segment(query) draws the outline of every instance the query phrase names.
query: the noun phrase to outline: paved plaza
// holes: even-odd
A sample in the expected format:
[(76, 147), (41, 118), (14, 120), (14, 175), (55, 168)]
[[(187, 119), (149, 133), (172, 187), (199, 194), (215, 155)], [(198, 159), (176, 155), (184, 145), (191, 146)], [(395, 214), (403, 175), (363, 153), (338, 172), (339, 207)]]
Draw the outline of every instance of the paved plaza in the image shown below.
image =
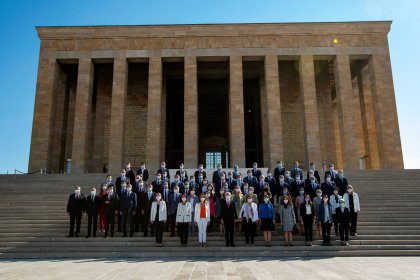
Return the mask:
[(420, 257), (371, 257), (367, 258), (359, 257), (340, 257), (342, 258), (308, 259), (304, 258), (244, 260), (204, 259), (194, 261), (190, 260), (165, 259), (155, 260), (128, 259), (84, 260), (25, 260), (21, 261), (5, 260), (0, 262), (0, 280), (17, 279), (21, 280), (28, 279), (91, 279), (199, 279), (285, 279), (290, 280), (297, 279), (301, 280), (318, 279), (367, 279), (371, 280), (378, 279), (420, 279)]

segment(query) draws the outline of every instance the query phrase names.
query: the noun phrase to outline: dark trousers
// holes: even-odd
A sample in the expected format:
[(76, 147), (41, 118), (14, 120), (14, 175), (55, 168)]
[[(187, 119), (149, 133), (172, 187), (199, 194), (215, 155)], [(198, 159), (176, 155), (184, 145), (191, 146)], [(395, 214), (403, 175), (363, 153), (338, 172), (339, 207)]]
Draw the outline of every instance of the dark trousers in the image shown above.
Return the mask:
[(171, 236), (175, 236), (176, 220), (176, 212), (173, 214), (169, 214), (168, 218), (170, 226), (170, 234)]
[(256, 223), (249, 219), (245, 219), (245, 220), (242, 224), (243, 228), (244, 226), (245, 238), (246, 244), (250, 244), (248, 243), (254, 244), (254, 240), (256, 229)]
[(305, 240), (306, 242), (311, 241), (313, 241), (313, 220), (312, 216), (307, 216), (309, 217), (304, 216), (303, 219), (304, 228), (305, 234)]
[(185, 223), (178, 223), (178, 234), (180, 237), (181, 244), (187, 244), (188, 240), (188, 235), (189, 223), (187, 222)]
[(141, 212), (140, 210), (136, 210), (136, 214), (133, 217), (134, 230), (135, 232), (139, 232), (140, 230), (140, 224), (142, 224), (142, 219)]
[(322, 230), (322, 235), (324, 243), (329, 244), (330, 242), (330, 238), (331, 228), (332, 224), (330, 223), (321, 222)]
[(234, 243), (234, 221), (228, 221), (226, 224), (226, 222), (224, 223), (225, 233), (225, 237), (226, 245), (233, 245)]
[(155, 221), (153, 224), (154, 228), (156, 243), (161, 244), (162, 242), (164, 227), (164, 222), (162, 221)]
[(351, 225), (350, 230), (349, 228), (351, 234), (357, 233), (357, 212), (355, 212), (352, 210), (351, 209), (350, 214)]
[(92, 215), (88, 215), (88, 229), (87, 236), (90, 237), (92, 232), (92, 223), (93, 225), (93, 237), (96, 237), (97, 228), (98, 220), (98, 214), (94, 214)]
[[(81, 221), (82, 216), (82, 212), (78, 212), (76, 213), (70, 213), (70, 223), (69, 236), (74, 236), (75, 233), (78, 234), (80, 233)], [(76, 222), (76, 232), (74, 232), (74, 225)]]
[(341, 241), (348, 241), (349, 239), (349, 225), (347, 224), (340, 223), (339, 230)]
[(122, 217), (122, 225), (121, 223), (123, 233), (125, 237), (127, 234), (127, 219), (130, 227), (130, 237), (132, 237), (134, 232), (134, 229), (133, 216), (132, 212), (123, 212)]
[(336, 216), (336, 214), (331, 215), (333, 216), (334, 228), (336, 236), (337, 235), (339, 234), (338, 222)]
[(114, 212), (110, 213), (106, 213), (106, 221), (105, 232), (105, 236), (108, 236), (109, 230), (110, 230), (111, 237), (115, 236), (114, 235), (115, 220), (115, 216)]
[(121, 232), (121, 226), (122, 216), (119, 212), (117, 215), (118, 215), (118, 223), (117, 232)]
[(147, 236), (148, 232), (149, 225), (150, 225), (151, 231), (151, 236), (154, 236), (155, 229), (153, 225), (153, 224), (150, 223), (150, 211), (149, 213), (145, 213), (143, 216), (143, 230), (144, 236)]

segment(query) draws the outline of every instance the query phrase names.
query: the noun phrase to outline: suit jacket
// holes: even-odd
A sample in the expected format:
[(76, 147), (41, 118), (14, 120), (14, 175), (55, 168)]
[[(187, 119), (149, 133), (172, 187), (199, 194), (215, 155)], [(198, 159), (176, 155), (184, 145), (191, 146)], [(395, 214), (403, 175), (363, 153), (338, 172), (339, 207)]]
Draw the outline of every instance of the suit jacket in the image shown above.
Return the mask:
[(99, 209), (102, 204), (102, 202), (101, 198), (97, 195), (94, 196), (94, 200), (92, 202), (92, 195), (89, 195), (86, 200), (86, 211), (88, 215), (92, 215), (94, 216), (99, 214)]
[(312, 220), (315, 216), (315, 212), (313, 204), (311, 204), (311, 213), (308, 217), (308, 215), (306, 215), (306, 202), (305, 202), (300, 205), (300, 214), (302, 218), (306, 218), (310, 217)]
[(126, 175), (130, 180), (130, 184), (133, 185), (135, 184), (135, 174), (133, 170), (131, 169), (127, 171), (126, 170)]
[(333, 222), (332, 211), (332, 207), (330, 203), (328, 203), (328, 209), (329, 213), (326, 213), (325, 211), (325, 207), (323, 201), (319, 206), (318, 214), (319, 222), (324, 222), (325, 218), (325, 215), (329, 215), (329, 220), (331, 224)]
[[(120, 193), (121, 188), (121, 184), (123, 180), (121, 176), (120, 176), (116, 178), (115, 188), (115, 192), (118, 193)], [(125, 180), (130, 178), (126, 176), (124, 179)]]
[(340, 178), (338, 175), (334, 180), (334, 182), (339, 190), (340, 195), (344, 195), (345, 194), (347, 190), (348, 182), (347, 178), (343, 177), (344, 178)]
[(213, 172), (212, 181), (213, 183), (217, 183), (220, 182), (221, 178), (220, 180), (220, 174), (225, 174), (225, 171), (221, 170), (219, 175), (219, 170), (218, 172), (217, 170)]
[(157, 172), (161, 174), (163, 174), (166, 170), (167, 176), (167, 178), (170, 179), (169, 169), (165, 168), (164, 169), (160, 168), (159, 168)]
[[(180, 169), (176, 171), (176, 175), (179, 175), (180, 177), (181, 173), (181, 170)], [(185, 173), (185, 177), (188, 177), (188, 174), (186, 170), (184, 168), (183, 170)]]
[(166, 202), (167, 203), (169, 199), (171, 192), (168, 188), (166, 191), (166, 197), (165, 194), (165, 189), (163, 189), (161, 193), (162, 197), (162, 200)]
[(183, 182), (180, 181), (176, 182), (175, 181), (170, 184), (170, 189), (172, 190), (176, 187), (174, 186), (178, 186), (181, 193), (181, 189), (185, 188), (184, 187)]
[[(321, 184), (320, 176), (318, 170), (314, 170), (314, 176), (319, 184), (320, 182)], [(308, 169), (307, 175), (307, 179), (309, 179), (309, 171)]]
[(162, 193), (163, 189), (163, 183), (162, 178), (159, 182), (159, 184), (157, 180), (156, 180), (152, 182), (153, 190), (154, 193)]
[(169, 199), (167, 202), (168, 214), (172, 214), (170, 215), (176, 214), (177, 209), (178, 207), (178, 203), (180, 203), (181, 198), (181, 194), (176, 194), (172, 192), (169, 197)]
[(255, 178), (259, 179), (259, 176), (263, 174), (262, 173), (260, 169), (256, 169), (255, 171), (255, 169), (251, 169), (252, 173), (252, 176), (257, 177)]
[(293, 181), (291, 184), (291, 196), (293, 197), (297, 197), (299, 194), (299, 188), (305, 188), (305, 184), (304, 181), (300, 181), (298, 184), (297, 181)]
[(311, 196), (311, 198), (314, 198), (316, 195), (316, 190), (321, 187), (320, 186), (320, 185), (315, 182), (313, 186), (312, 183), (310, 179), (306, 179), (305, 182), (305, 194), (307, 194)]
[(132, 192), (129, 194), (127, 193), (121, 196), (120, 211), (122, 211), (124, 213), (131, 213), (136, 211), (137, 209), (137, 197), (136, 193)]
[(247, 176), (243, 178), (243, 182), (249, 183), (248, 184), (250, 188), (251, 186), (255, 188), (254, 189), (256, 188), (256, 183), (257, 185), (258, 181), (256, 178), (257, 177), (251, 176), (251, 178), (250, 178)]
[(345, 206), (343, 212), (342, 209), (339, 207), (335, 209), (336, 215), (336, 221), (341, 224), (345, 225), (349, 225), (351, 221), (350, 216), (350, 212), (348, 208), (346, 207)]
[(326, 181), (326, 176), (329, 174), (331, 177), (331, 181), (334, 181), (337, 176), (338, 178), (338, 175), (335, 170), (332, 172), (329, 170), (327, 170), (324, 175), (324, 181)]
[(294, 167), (295, 168), (291, 169), (290, 174), (291, 178), (295, 179), (297, 177), (295, 176), (299, 174), (301, 180), (303, 180), (303, 173), (302, 169)]
[(285, 176), (286, 169), (284, 167), (278, 168), (280, 167), (276, 167), (274, 170), (274, 174), (273, 175), (276, 181), (279, 182), (279, 176), (281, 175)]
[(117, 211), (119, 210), (119, 196), (115, 193), (114, 193), (110, 196), (107, 194), (104, 195), (103, 199), (105, 207), (105, 213), (111, 215), (112, 215)]
[(232, 225), (233, 227), (234, 220), (238, 218), (237, 215), (237, 213), (235, 205), (233, 201), (230, 201), (230, 205), (227, 204), (226, 200), (223, 200), (221, 201), (220, 218), (223, 219), (225, 226), (228, 225)]
[(142, 194), (142, 197), (141, 210), (145, 212), (144, 213), (146, 216), (149, 212), (150, 213), (152, 203), (155, 201), (155, 194), (153, 193), (151, 193), (150, 198), (149, 200), (149, 194), (150, 193), (146, 192)]
[(233, 177), (232, 175), (232, 178), (226, 178), (225, 180), (228, 184), (228, 188), (231, 190), (233, 190), (235, 185), (237, 184), (237, 183)]
[(321, 184), (321, 189), (323, 193), (323, 194), (327, 194), (329, 197), (333, 194), (333, 190), (335, 186), (335, 183), (332, 181), (328, 182), (330, 183), (326, 182), (325, 182)]
[(76, 196), (74, 193), (69, 196), (67, 207), (67, 212), (73, 214), (80, 214), (85, 211), (86, 207), (86, 200), (83, 194), (81, 192), (78, 198), (76, 198)]
[(207, 177), (206, 175), (206, 171), (202, 170), (201, 172), (198, 170), (196, 170), (194, 174), (195, 176), (196, 182), (198, 182), (198, 178), (200, 173), (203, 175), (203, 179), (206, 179)]
[(147, 168), (146, 168), (143, 170), (140, 169), (142, 168), (139, 168), (136, 173), (136, 175), (141, 175), (142, 173), (143, 177), (143, 181), (147, 182), (149, 179), (149, 172)]

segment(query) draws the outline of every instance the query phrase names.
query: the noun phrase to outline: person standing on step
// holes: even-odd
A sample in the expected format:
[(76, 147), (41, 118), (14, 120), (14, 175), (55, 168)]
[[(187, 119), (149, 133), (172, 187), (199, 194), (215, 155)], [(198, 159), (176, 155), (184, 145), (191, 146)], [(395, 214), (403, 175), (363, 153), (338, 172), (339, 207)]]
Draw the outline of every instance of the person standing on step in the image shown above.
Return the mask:
[(344, 199), (340, 199), (339, 203), (339, 207), (336, 210), (336, 218), (339, 224), (339, 229), (341, 241), (343, 246), (349, 246), (349, 226), (351, 226), (351, 222), (350, 213), (349, 209), (346, 206)]
[(338, 175), (334, 180), (334, 182), (339, 190), (339, 194), (342, 196), (346, 193), (348, 184), (348, 181), (346, 177), (344, 177), (344, 173), (343, 170), (339, 170)]
[(320, 237), (322, 236), (321, 231), (322, 233), (321, 226), (321, 222), (319, 218), (319, 205), (322, 204), (322, 191), (321, 189), (317, 189), (316, 194), (316, 196), (313, 200), (313, 204), (315, 212), (316, 224), (318, 236)]
[(235, 222), (238, 218), (237, 213), (235, 202), (232, 198), (232, 196), (230, 192), (225, 192), (225, 199), (226, 200), (222, 201), (220, 214), (222, 223), (223, 223), (225, 231), (225, 235), (226, 247), (235, 247), (234, 240), (234, 227)]
[(339, 190), (336, 186), (333, 191), (333, 195), (330, 196), (330, 201), (332, 208), (333, 219), (335, 234), (337, 236), (339, 236), (338, 223), (336, 219), (336, 210), (339, 206), (339, 202), (342, 198), (339, 194)]
[(101, 187), (101, 191), (98, 196), (101, 201), (101, 204), (99, 210), (99, 228), (100, 232), (105, 232), (105, 227), (106, 223), (105, 212), (104, 213), (105, 207), (104, 203), (105, 195), (107, 195), (107, 187), (106, 183), (103, 183)]
[[(69, 237), (79, 237), (81, 224), (82, 215), (85, 210), (86, 204), (86, 200), (84, 196), (81, 192), (81, 190), (80, 186), (77, 186), (74, 191), (74, 193), (69, 196), (67, 207), (67, 214), (69, 215), (70, 219)], [(76, 231), (74, 231), (74, 225), (76, 221)]]
[[(90, 236), (96, 237), (97, 228), (98, 222), (98, 216), (101, 205), (101, 201), (100, 197), (96, 194), (96, 188), (92, 188), (91, 190), (91, 194), (87, 197), (86, 202), (86, 212), (88, 216), (88, 229), (86, 238), (92, 237)], [(92, 230), (92, 224), (93, 226), (93, 233)]]
[(136, 193), (132, 191), (132, 187), (130, 183), (127, 188), (126, 194), (122, 194), (120, 206), (120, 214), (122, 217), (122, 225), (123, 237), (127, 237), (127, 219), (130, 227), (130, 237), (133, 237), (134, 231), (134, 223), (133, 218), (136, 213), (137, 207), (137, 197)]
[(254, 246), (254, 239), (256, 231), (256, 224), (258, 221), (258, 209), (257, 204), (253, 202), (253, 199), (251, 195), (247, 195), (246, 197), (246, 201), (242, 206), (239, 217), (242, 219), (242, 228), (245, 234), (246, 247), (247, 246)]
[(346, 206), (350, 211), (351, 222), (350, 233), (353, 236), (357, 236), (357, 218), (358, 214), (360, 211), (360, 202), (358, 194), (353, 191), (353, 187), (349, 184), (347, 187), (347, 192), (344, 194), (343, 199), (345, 200)]
[(162, 241), (163, 237), (164, 225), (166, 223), (167, 219), (167, 212), (166, 205), (165, 201), (162, 200), (162, 197), (160, 193), (156, 193), (156, 201), (153, 202), (151, 207), (150, 216), (150, 221), (154, 228), (155, 233), (156, 247), (162, 247)]
[(187, 200), (187, 196), (186, 194), (182, 194), (180, 201), (177, 206), (176, 217), (176, 224), (178, 228), (178, 234), (180, 238), (182, 248), (187, 246), (189, 225), (192, 221), (191, 216), (192, 218), (192, 208), (191, 204)]
[(333, 220), (332, 211), (332, 207), (329, 201), (329, 198), (327, 194), (324, 194), (322, 204), (319, 205), (319, 217), (322, 229), (323, 245), (325, 246), (329, 246), (331, 245), (330, 240), (330, 236), (331, 228)]
[(154, 229), (153, 224), (150, 223), (150, 213), (152, 205), (152, 204), (155, 200), (155, 195), (153, 192), (153, 187), (151, 183), (149, 183), (147, 188), (147, 192), (143, 193), (141, 201), (142, 201), (141, 206), (140, 204), (141, 208), (142, 214), (144, 218), (143, 223), (143, 229), (144, 237), (147, 237), (149, 225), (150, 225), (151, 231), (151, 236), (154, 237)]
[(308, 246), (312, 246), (313, 237), (313, 233), (312, 231), (314, 222), (315, 212), (314, 206), (313, 206), (310, 195), (306, 195), (305, 198), (305, 202), (300, 205), (300, 211), (301, 219), (303, 223), (304, 227), (306, 245)]
[(202, 247), (206, 247), (207, 226), (209, 225), (210, 221), (210, 208), (207, 202), (204, 194), (200, 194), (200, 202), (195, 204), (194, 215), (194, 221), (197, 226), (198, 226), (199, 244)]
[(167, 201), (168, 207), (168, 218), (170, 226), (170, 236), (173, 237), (175, 236), (175, 229), (176, 225), (177, 213), (178, 205), (180, 202), (181, 195), (179, 193), (179, 188), (176, 184), (173, 189), (173, 191), (169, 196), (168, 203)]
[(107, 194), (104, 196), (104, 200), (105, 210), (104, 209), (106, 220), (105, 235), (104, 237), (107, 238), (110, 230), (111, 237), (114, 237), (115, 215), (118, 214), (119, 206), (119, 199), (118, 194), (114, 193), (114, 189), (113, 185), (109, 185)]
[(280, 212), (279, 210), (280, 218), (280, 224), (282, 227), (284, 233), (285, 241), (285, 246), (293, 246), (292, 241), (293, 237), (292, 233), (293, 229), (296, 224), (296, 218), (293, 206), (293, 202), (292, 204), (290, 196), (284, 196), (283, 199), (283, 203), (280, 207)]
[(136, 175), (142, 175), (143, 180), (145, 184), (147, 184), (149, 179), (149, 171), (146, 167), (146, 166), (144, 162), (141, 162), (140, 164), (140, 168), (137, 170)]
[[(275, 229), (274, 225), (275, 221), (275, 213), (273, 204), (270, 201), (270, 197), (266, 194), (263, 199), (263, 204), (262, 202), (259, 206), (258, 212), (259, 211), (258, 215), (260, 224), (261, 224), (260, 229), (262, 231), (264, 235), (265, 244), (266, 248), (271, 246), (271, 237), (272, 233)], [(252, 199), (252, 196), (249, 197)]]
[[(195, 236), (196, 230), (196, 224), (198, 223), (193, 223), (199, 221), (194, 218), (196, 218), (195, 213), (196, 206), (199, 202), (199, 198), (195, 193), (196, 189), (192, 188), (188, 197), (188, 201), (189, 201), (192, 207), (192, 222), (189, 229), (189, 233), (191, 236)], [(188, 186), (187, 184), (186, 186)], [(204, 194), (203, 195), (204, 197)]]

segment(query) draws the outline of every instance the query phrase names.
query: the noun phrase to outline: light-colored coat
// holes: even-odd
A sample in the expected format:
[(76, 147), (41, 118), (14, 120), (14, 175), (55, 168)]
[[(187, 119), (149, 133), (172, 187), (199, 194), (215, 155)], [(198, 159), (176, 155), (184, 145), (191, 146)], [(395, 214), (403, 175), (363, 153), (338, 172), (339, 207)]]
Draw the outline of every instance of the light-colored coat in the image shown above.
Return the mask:
[(258, 208), (256, 203), (251, 203), (251, 205), (247, 204), (249, 203), (244, 203), (241, 208), (239, 217), (242, 218), (246, 218), (246, 214), (248, 210), (249, 207), (252, 207), (253, 211), (253, 215), (254, 214), (252, 218), (252, 222), (257, 222), (259, 218), (258, 217)]
[(192, 214), (192, 209), (191, 204), (190, 202), (186, 202), (185, 206), (181, 203), (178, 204), (176, 220), (176, 222), (181, 223), (191, 222)]
[[(201, 203), (197, 203), (195, 207), (194, 220), (196, 222), (198, 222), (200, 219)], [(210, 221), (210, 208), (208, 203), (206, 201), (205, 205), (206, 211), (206, 218), (209, 223)]]
[[(356, 212), (360, 212), (360, 203), (359, 198), (357, 193), (353, 192), (353, 197), (354, 211)], [(344, 201), (345, 200), (346, 206), (349, 210), (350, 208), (349, 201), (349, 197), (348, 193), (345, 193), (343, 196)]]
[[(160, 201), (159, 210), (159, 221), (166, 221), (167, 219), (167, 213), (166, 204), (164, 201)], [(151, 221), (155, 221), (155, 219), (157, 208), (157, 203), (156, 201), (152, 203), (152, 205), (150, 215), (150, 219)]]
[[(332, 214), (336, 215), (336, 208), (340, 207), (339, 202), (336, 202), (335, 195), (333, 195), (335, 194), (331, 195), (329, 199), (330, 199), (330, 203), (332, 207)], [(339, 194), (338, 196), (338, 200), (342, 199), (342, 198)]]

